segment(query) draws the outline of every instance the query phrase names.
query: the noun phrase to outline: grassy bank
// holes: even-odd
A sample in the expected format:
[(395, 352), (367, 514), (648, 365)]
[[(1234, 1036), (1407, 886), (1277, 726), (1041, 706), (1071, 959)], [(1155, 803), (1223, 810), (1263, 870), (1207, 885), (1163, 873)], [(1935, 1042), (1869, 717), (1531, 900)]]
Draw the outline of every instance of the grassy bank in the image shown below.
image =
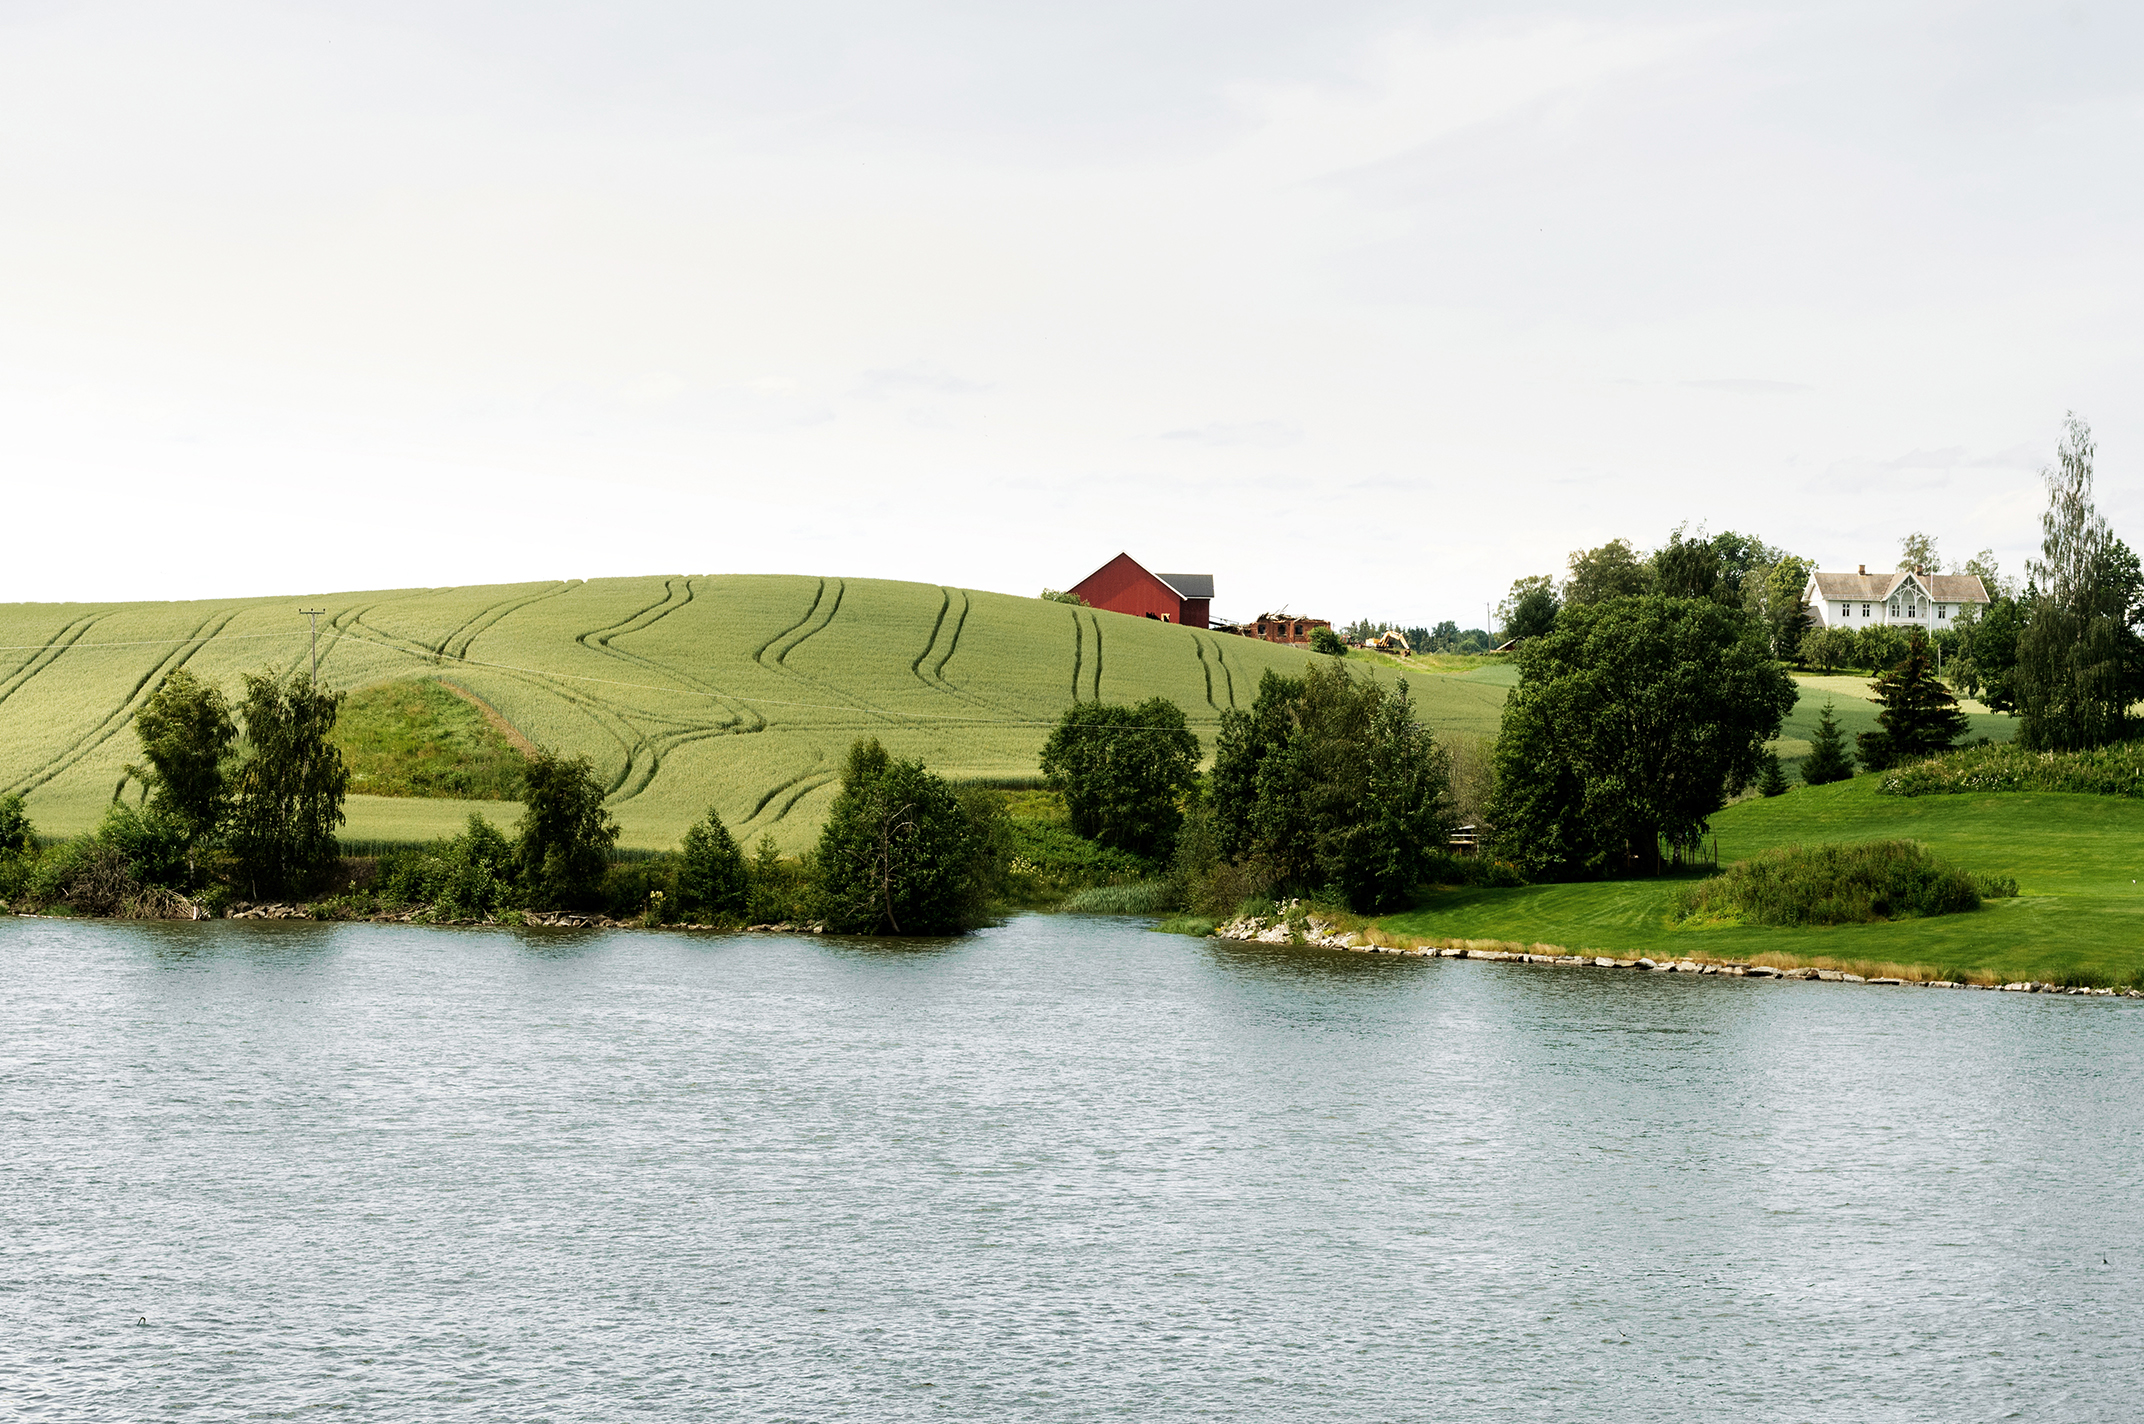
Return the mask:
[(1916, 839), (1965, 870), (2016, 877), (2021, 893), (1964, 915), (1816, 928), (1676, 925), (1671, 918), (1678, 882), (1673, 879), (1441, 891), (1421, 907), (1379, 922), (1392, 935), (1538, 942), (1636, 955), (1805, 963), (1883, 973), (1887, 965), (1928, 978), (2124, 985), (2144, 979), (2144, 802), (2048, 792), (1900, 798), (1877, 795), (1878, 778), (1866, 777), (1733, 806), (1715, 818), (1722, 864), (1777, 846), (1891, 838)]

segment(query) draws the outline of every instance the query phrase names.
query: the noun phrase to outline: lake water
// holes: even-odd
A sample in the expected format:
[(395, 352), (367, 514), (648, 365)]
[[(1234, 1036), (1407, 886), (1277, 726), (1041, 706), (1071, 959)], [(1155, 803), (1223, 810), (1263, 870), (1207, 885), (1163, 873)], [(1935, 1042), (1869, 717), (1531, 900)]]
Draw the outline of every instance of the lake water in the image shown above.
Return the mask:
[(2129, 1420), (2144, 1412), (2144, 1005), (2098, 1000), (1750, 981), (1295, 951), (1156, 935), (1131, 922), (1031, 916), (963, 940), (919, 945), (810, 939), (233, 923), (137, 925), (0, 920), (0, 1417), (13, 1419), (676, 1420), (1134, 1419), (1541, 1420)]

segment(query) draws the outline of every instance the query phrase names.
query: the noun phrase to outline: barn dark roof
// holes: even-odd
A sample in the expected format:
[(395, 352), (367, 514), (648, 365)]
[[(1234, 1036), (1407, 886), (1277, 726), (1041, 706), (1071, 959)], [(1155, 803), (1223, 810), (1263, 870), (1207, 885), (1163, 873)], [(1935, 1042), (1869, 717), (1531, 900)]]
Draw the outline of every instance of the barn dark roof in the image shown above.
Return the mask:
[(1209, 574), (1156, 573), (1156, 577), (1171, 588), (1180, 598), (1212, 600), (1213, 596), (1213, 576)]

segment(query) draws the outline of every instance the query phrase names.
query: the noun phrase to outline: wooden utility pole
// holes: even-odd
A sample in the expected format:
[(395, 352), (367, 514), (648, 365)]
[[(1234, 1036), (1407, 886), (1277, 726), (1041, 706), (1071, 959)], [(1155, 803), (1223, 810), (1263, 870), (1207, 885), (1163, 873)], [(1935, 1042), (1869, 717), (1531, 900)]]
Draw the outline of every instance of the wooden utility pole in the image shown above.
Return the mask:
[(317, 667), (318, 661), (317, 638), (317, 618), (327, 611), (322, 609), (297, 610), (309, 618), (311, 629), (311, 684), (317, 689)]

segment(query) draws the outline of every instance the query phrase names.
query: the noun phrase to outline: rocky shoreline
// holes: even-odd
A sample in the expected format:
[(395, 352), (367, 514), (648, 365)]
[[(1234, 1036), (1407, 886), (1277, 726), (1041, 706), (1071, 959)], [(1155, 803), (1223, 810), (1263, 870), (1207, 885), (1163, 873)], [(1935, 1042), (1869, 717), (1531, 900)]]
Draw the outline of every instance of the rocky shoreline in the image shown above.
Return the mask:
[(1524, 946), (1492, 941), (1421, 941), (1406, 945), (1381, 943), (1360, 932), (1349, 930), (1312, 914), (1296, 922), (1284, 917), (1243, 917), (1214, 927), (1214, 936), (1249, 943), (1305, 945), (1361, 953), (1466, 959), (1554, 966), (1705, 975), (1787, 981), (1806, 981), (1947, 989), (2040, 993), (2087, 997), (2144, 999), (2144, 991), (2068, 986), (2032, 981), (1992, 984), (1882, 977), (1870, 978), (1848, 972), (1810, 967), (1782, 968), (1745, 962), (1685, 959), (1657, 961), (1648, 957), (1627, 958), (1542, 944)]
[(208, 920), (300, 920), (327, 923), (409, 924), (436, 927), (536, 927), (590, 929), (655, 929), (759, 933), (826, 934), (824, 924), (784, 922), (743, 926), (688, 922), (664, 922), (653, 926), (640, 919), (617, 919), (600, 915), (563, 912), (521, 911), (478, 919), (434, 918), (428, 906), (401, 907), (368, 914), (321, 913), (316, 906), (282, 902), (234, 902), (219, 914), (173, 893), (168, 899), (176, 903), (161, 906), (156, 913), (109, 916), (54, 916), (11, 911), (16, 917), (80, 919), (94, 918)]

